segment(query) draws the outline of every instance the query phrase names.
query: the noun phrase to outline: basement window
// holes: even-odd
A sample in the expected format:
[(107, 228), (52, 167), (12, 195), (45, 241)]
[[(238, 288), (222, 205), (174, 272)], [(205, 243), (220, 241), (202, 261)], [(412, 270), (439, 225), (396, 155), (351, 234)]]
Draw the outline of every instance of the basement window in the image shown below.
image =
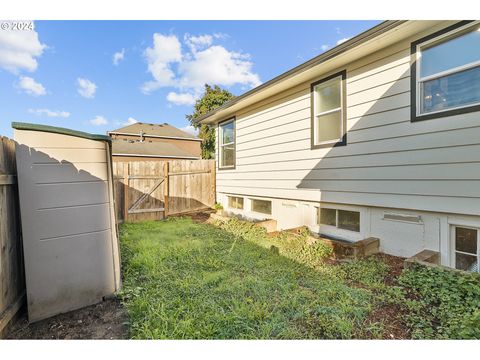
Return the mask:
[(480, 110), (480, 22), (473, 22), (465, 21), (443, 30), (420, 40), (412, 44), (412, 55), (413, 59), (412, 74), (416, 85), (412, 95), (412, 104), (416, 104), (415, 109), (412, 109), (412, 120), (419, 120), (427, 118), (446, 116)]
[(454, 229), (454, 245), (453, 243), (454, 250), (453, 259), (455, 268), (466, 271), (475, 272), (480, 272), (479, 265), (480, 260), (479, 231), (478, 229), (457, 226)]
[(242, 197), (238, 197), (228, 196), (228, 204), (229, 208), (238, 209), (243, 210), (244, 206), (244, 198)]
[(251, 211), (256, 212), (264, 214), (271, 215), (272, 211), (272, 205), (271, 201), (261, 200), (255, 199), (251, 199)]
[(317, 225), (324, 225), (336, 227), (336, 228), (356, 232), (360, 232), (360, 213), (356, 211), (343, 210), (339, 209), (327, 208), (317, 208)]

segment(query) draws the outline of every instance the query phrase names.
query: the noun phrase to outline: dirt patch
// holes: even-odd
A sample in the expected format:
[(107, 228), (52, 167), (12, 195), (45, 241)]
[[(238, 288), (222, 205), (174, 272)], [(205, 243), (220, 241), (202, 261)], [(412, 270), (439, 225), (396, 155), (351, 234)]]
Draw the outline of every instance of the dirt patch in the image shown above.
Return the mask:
[(201, 211), (175, 215), (171, 215), (168, 217), (190, 217), (194, 222), (199, 223), (205, 223), (209, 220), (210, 216), (211, 213), (215, 213), (217, 211), (213, 210), (203, 210)]
[(390, 270), (385, 279), (385, 283), (388, 285), (396, 285), (398, 278), (403, 271), (404, 267), (405, 258), (380, 253), (375, 255), (377, 257), (381, 259), (389, 265)]
[[(386, 303), (381, 305), (371, 312), (366, 321), (366, 322), (371, 324), (376, 323), (381, 323), (384, 327), (384, 339), (410, 339), (410, 330), (405, 321), (408, 311), (403, 307), (398, 304), (390, 303)], [(404, 258), (379, 253), (373, 256), (381, 259), (389, 265), (389, 271), (384, 280), (386, 285), (391, 286), (397, 285), (398, 279), (404, 268)]]
[(406, 339), (410, 339), (410, 331), (405, 323), (405, 319), (406, 311), (401, 306), (394, 304), (386, 304), (375, 309), (367, 318), (366, 322), (371, 324), (375, 323), (379, 323), (383, 324), (384, 328), (383, 335), (384, 339), (393, 339), (397, 340)]
[(31, 324), (28, 324), (26, 313), (12, 326), (6, 335), (6, 339), (128, 339), (128, 334), (127, 315), (119, 300), (115, 299), (110, 299), (97, 304), (63, 314)]

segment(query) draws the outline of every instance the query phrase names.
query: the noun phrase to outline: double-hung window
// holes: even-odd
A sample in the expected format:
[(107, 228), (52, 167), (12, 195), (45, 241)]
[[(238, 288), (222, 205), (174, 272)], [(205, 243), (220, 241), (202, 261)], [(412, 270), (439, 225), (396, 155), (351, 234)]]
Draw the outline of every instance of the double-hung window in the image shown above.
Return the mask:
[(416, 80), (412, 83), (412, 121), (452, 115), (480, 110), (480, 22), (465, 21), (412, 43), (412, 70), (411, 77)]
[(224, 169), (235, 168), (235, 119), (231, 119), (226, 121), (219, 124), (219, 168)]
[(311, 85), (312, 101), (312, 148), (327, 147), (342, 145), (346, 145), (346, 140), (345, 101), (345, 84), (346, 72), (343, 71), (316, 82)]

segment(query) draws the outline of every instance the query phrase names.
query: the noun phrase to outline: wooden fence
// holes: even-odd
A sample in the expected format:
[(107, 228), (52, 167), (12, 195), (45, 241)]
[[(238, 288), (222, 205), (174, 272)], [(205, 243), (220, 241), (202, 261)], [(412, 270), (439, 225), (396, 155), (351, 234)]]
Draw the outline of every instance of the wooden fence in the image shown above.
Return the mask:
[(197, 211), (213, 207), (215, 200), (215, 160), (172, 160), (170, 161), (146, 161), (114, 162), (113, 168), (115, 183), (115, 204), (118, 221), (127, 221), (131, 222), (147, 220), (159, 220), (171, 215), (175, 215)]
[(0, 137), (0, 339), (2, 336), (3, 330), (18, 311), (24, 302), (25, 287), (23, 257), (21, 238), (21, 230), (18, 194), (18, 190), (16, 182), (15, 142), (5, 137)]

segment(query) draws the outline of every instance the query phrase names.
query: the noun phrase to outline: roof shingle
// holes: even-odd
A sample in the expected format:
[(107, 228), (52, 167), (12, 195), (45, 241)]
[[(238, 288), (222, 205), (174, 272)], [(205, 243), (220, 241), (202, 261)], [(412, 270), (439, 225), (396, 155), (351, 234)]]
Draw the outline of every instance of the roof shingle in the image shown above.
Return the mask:
[(179, 129), (166, 123), (162, 124), (153, 124), (137, 122), (137, 123), (132, 124), (109, 132), (109, 134), (117, 133), (140, 134), (142, 129), (145, 136), (151, 135), (156, 136), (176, 137), (180, 138), (193, 139), (199, 139), (193, 135)]
[(160, 142), (155, 142), (146, 141), (142, 142), (121, 139), (112, 141), (112, 155), (132, 155), (165, 157), (194, 158), (199, 159), (199, 156), (191, 153), (179, 147), (172, 143)]

